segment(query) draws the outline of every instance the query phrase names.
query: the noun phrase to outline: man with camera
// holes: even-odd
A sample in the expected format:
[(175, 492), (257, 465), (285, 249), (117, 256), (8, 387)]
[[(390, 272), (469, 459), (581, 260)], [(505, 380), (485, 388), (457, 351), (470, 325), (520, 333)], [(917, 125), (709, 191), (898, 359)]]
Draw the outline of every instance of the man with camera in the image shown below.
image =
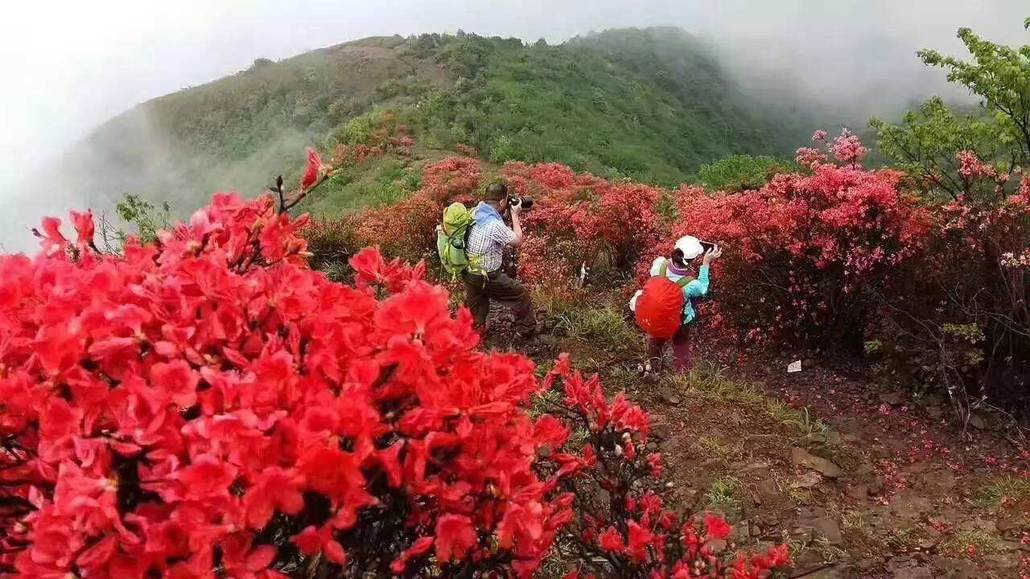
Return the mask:
[[(532, 202), (510, 195), (505, 183), (495, 183), (488, 186), (484, 199), (474, 210), (474, 222), (468, 235), (467, 250), (469, 261), (477, 264), (476, 271), (466, 270), (462, 275), (466, 290), (466, 305), (473, 314), (477, 326), (485, 330), (491, 300), (495, 300), (511, 308), (516, 318), (515, 327), (519, 339), (530, 339), (536, 332), (536, 320), (529, 293), (523, 285), (503, 270), (503, 255), (506, 247), (517, 247), (523, 240), (520, 211)], [(506, 213), (511, 216), (511, 229), (506, 225), (503, 217)]]

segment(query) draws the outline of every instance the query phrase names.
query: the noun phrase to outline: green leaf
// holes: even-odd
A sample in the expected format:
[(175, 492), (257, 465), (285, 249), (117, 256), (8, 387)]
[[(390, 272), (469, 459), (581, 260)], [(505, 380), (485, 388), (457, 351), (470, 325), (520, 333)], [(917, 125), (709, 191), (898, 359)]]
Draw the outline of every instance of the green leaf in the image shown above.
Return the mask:
[(1024, 25), (1025, 29), (1030, 30), (1030, 17), (1027, 17), (1024, 22)]

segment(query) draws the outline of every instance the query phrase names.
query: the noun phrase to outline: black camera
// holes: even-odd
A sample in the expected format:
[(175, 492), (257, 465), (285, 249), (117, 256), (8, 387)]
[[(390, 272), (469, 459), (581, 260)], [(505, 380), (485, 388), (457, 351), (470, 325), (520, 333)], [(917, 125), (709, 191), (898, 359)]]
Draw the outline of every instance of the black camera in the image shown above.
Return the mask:
[(531, 209), (534, 203), (533, 198), (523, 197), (519, 197), (512, 195), (508, 195), (508, 206), (519, 206), (522, 210), (527, 210)]

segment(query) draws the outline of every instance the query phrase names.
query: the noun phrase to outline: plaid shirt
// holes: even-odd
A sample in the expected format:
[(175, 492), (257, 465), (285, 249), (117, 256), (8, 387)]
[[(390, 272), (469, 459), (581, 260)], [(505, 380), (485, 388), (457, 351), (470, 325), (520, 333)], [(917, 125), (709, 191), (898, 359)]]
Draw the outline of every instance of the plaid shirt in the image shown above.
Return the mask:
[(491, 273), (501, 268), (503, 259), (503, 251), (505, 247), (515, 241), (515, 233), (500, 220), (491, 220), (484, 225), (473, 225), (469, 234), (467, 252), (470, 259), (478, 269)]

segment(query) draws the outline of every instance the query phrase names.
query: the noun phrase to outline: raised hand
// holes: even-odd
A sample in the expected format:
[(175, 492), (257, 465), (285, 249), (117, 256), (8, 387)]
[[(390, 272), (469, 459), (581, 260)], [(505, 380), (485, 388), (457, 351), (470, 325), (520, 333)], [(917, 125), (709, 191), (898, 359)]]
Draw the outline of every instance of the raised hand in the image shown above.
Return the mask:
[(716, 246), (706, 252), (703, 258), (703, 264), (706, 265), (710, 264), (710, 262), (718, 258), (722, 255), (722, 249), (720, 246)]

